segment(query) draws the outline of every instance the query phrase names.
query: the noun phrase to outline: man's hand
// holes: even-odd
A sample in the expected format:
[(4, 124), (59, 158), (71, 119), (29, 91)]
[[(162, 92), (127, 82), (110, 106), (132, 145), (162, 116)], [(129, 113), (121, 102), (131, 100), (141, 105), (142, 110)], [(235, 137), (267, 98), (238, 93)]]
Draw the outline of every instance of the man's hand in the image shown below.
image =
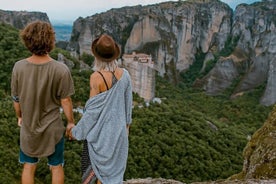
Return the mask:
[(71, 130), (75, 125), (74, 123), (68, 123), (66, 129), (66, 131), (65, 135), (70, 139), (68, 140), (73, 140), (74, 139), (72, 135)]
[(14, 101), (13, 100), (13, 104), (15, 111), (18, 121), (18, 126), (21, 127), (22, 123), (22, 115), (20, 105), (18, 102)]
[(18, 126), (21, 127), (22, 123), (22, 117), (18, 117)]
[(72, 101), (70, 97), (66, 97), (66, 98), (61, 99), (61, 104), (65, 115), (67, 120), (67, 124), (66, 131), (65, 135), (68, 136), (69, 140), (72, 140), (73, 138), (71, 134), (71, 129), (75, 126), (74, 121), (73, 112), (73, 108)]

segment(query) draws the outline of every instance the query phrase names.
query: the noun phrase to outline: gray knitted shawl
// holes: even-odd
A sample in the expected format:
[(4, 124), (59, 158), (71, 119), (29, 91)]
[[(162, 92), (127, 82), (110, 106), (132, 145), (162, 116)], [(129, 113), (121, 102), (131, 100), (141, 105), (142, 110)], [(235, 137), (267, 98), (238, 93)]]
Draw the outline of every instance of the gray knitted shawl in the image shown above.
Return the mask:
[(126, 125), (131, 123), (132, 119), (132, 93), (131, 80), (128, 71), (124, 69), (124, 72), (122, 76), (114, 86), (109, 90), (99, 94), (91, 98), (86, 102), (85, 111), (82, 117), (75, 127), (72, 130), (73, 137), (78, 140), (87, 140), (90, 159), (92, 167), (97, 177), (104, 184), (122, 184), (127, 161), (128, 151), (128, 137), (126, 129)]

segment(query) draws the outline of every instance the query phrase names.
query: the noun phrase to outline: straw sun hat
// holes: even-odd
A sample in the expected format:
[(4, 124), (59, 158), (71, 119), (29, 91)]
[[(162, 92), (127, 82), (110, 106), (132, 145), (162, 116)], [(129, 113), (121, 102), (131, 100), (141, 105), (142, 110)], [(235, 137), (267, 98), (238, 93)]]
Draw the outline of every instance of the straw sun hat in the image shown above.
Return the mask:
[(113, 38), (106, 34), (104, 34), (99, 37), (100, 38), (95, 39), (92, 43), (91, 49), (94, 56), (95, 57), (105, 62), (110, 62), (118, 58), (120, 54), (120, 49), (119, 47), (113, 39)]

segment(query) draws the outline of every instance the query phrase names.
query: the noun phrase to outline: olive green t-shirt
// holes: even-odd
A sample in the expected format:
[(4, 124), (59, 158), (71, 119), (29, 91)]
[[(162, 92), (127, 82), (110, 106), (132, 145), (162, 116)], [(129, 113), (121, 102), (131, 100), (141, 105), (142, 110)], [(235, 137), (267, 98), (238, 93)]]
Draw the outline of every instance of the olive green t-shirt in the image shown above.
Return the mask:
[(41, 64), (36, 64), (28, 62), (25, 58), (15, 63), (12, 74), (11, 87), (11, 95), (17, 99), (20, 105), (22, 116), (22, 125), (20, 131), (20, 148), (26, 155), (34, 157), (42, 157), (51, 155), (55, 150), (55, 146), (63, 136), (65, 129), (60, 113), (61, 99), (70, 96), (74, 93), (74, 86), (70, 71), (67, 66), (62, 63), (53, 60), (49, 62)]

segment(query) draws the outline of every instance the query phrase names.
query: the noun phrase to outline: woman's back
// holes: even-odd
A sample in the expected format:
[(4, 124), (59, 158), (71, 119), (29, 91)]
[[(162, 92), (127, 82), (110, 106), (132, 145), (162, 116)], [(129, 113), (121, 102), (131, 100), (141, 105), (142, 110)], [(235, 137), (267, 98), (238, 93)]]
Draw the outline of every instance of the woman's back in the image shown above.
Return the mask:
[(116, 68), (114, 72), (102, 70), (94, 72), (90, 77), (90, 97), (92, 97), (98, 94), (110, 89), (114, 84), (114, 78), (119, 81), (123, 74), (123, 69), (118, 67), (119, 68)]

